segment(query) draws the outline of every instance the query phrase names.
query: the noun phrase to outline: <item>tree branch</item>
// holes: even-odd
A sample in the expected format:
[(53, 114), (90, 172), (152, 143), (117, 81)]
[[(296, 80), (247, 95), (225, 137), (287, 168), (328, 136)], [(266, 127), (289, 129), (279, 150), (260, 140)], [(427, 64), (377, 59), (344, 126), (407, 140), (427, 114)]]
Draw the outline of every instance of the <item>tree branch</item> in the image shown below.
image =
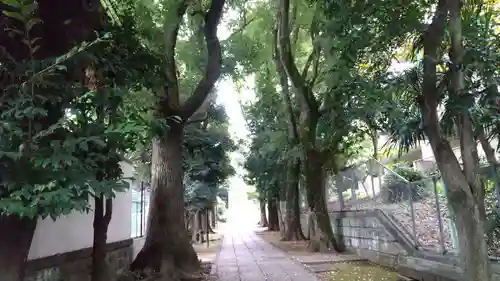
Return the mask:
[(166, 113), (172, 110), (177, 110), (180, 102), (177, 72), (177, 67), (175, 59), (175, 51), (178, 33), (184, 15), (185, 15), (188, 5), (186, 0), (179, 0), (177, 6), (173, 7), (168, 16), (169, 18), (169, 22), (165, 24), (164, 34), (166, 54), (165, 53), (166, 61), (165, 70), (167, 82), (163, 89), (164, 93), (161, 97), (159, 105), (162, 112)]
[(194, 123), (203, 122), (207, 120), (208, 118), (208, 113), (206, 112), (200, 112), (198, 113), (194, 113), (186, 122), (186, 124), (190, 124)]
[(290, 95), (290, 91), (288, 83), (288, 78), (285, 70), (279, 57), (278, 42), (278, 31), (276, 27), (273, 32), (274, 36), (274, 48), (273, 57), (276, 67), (277, 72), (279, 76), (281, 88), (281, 94), (285, 102), (287, 110), (290, 123), (289, 128), (290, 133), (293, 138), (293, 142), (299, 140), (299, 137), (297, 121), (298, 118), (295, 116)]
[(223, 42), (230, 40), (233, 36), (244, 31), (244, 29), (250, 25), (251, 23), (257, 19), (257, 17), (254, 17), (247, 21), (246, 19), (243, 24), (231, 33)]
[(313, 49), (310, 54), (308, 58), (304, 68), (302, 72), (302, 76), (306, 80), (312, 63), (312, 75), (307, 82), (310, 88), (312, 89), (317, 78), (318, 74), (319, 61), (321, 53), (321, 49), (320, 45), (316, 42), (316, 37), (319, 31), (318, 28), (318, 20), (317, 22), (318, 9), (316, 9), (313, 19), (310, 26), (310, 36), (311, 42)]
[(204, 33), (207, 50), (207, 63), (204, 74), (195, 89), (192, 95), (188, 99), (182, 107), (180, 114), (181, 118), (185, 122), (190, 118), (203, 103), (219, 78), (221, 73), (222, 61), (221, 46), (217, 34), (217, 28), (222, 15), (223, 8), (226, 0), (212, 0), (209, 10), (205, 16)]
[(278, 45), (279, 55), (284, 68), (288, 75), (292, 84), (300, 93), (303, 97), (309, 109), (309, 110), (318, 111), (318, 107), (317, 102), (312, 94), (311, 89), (304, 78), (300, 73), (296, 65), (291, 51), (289, 21), (289, 14), (290, 0), (280, 0), (280, 4), (277, 17), (278, 23)]

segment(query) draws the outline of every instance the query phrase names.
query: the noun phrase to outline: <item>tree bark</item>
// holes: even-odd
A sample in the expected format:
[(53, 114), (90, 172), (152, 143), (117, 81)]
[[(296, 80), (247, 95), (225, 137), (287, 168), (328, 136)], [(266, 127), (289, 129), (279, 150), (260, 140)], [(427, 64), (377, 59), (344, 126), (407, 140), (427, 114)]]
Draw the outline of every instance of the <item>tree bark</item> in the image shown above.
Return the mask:
[(260, 217), (260, 226), (262, 227), (266, 227), (268, 226), (268, 222), (266, 212), (266, 201), (263, 199), (259, 199)]
[[(162, 269), (162, 264), (171, 263), (177, 268), (186, 272), (198, 271), (200, 265), (196, 254), (190, 242), (184, 226), (184, 190), (182, 181), (183, 175), (181, 162), (182, 158), (182, 126), (172, 128), (166, 136), (153, 142), (152, 176), (151, 180), (153, 193), (150, 205), (146, 240), (144, 246), (131, 265), (131, 271), (143, 271), (147, 268), (159, 273)], [(169, 270), (170, 266), (164, 269)]]
[[(499, 167), (499, 163), (496, 156), (495, 151), (486, 136), (483, 128), (479, 126), (479, 127), (476, 131), (476, 137), (480, 142), (487, 159), (487, 160), (495, 175), (495, 192), (497, 200), (496, 204), (498, 209), (500, 201), (500, 172), (498, 168)], [(488, 232), (495, 223), (493, 222), (487, 222), (486, 232)], [(484, 203), (482, 205), (482, 210), (486, 219)], [(483, 198), (480, 202), (485, 202)], [(484, 192), (482, 196), (484, 197)]]
[(328, 212), (325, 197), (325, 178), (321, 154), (322, 153), (311, 147), (307, 152), (305, 162), (305, 167), (308, 203), (310, 212), (309, 235), (310, 242), (308, 247), (310, 251), (317, 252), (317, 251), (322, 252), (332, 251), (341, 252), (345, 251), (337, 241), (333, 232), (330, 218)]
[(288, 173), (287, 178), (285, 214), (284, 224), (285, 226), (285, 232), (282, 238), (283, 241), (290, 241), (305, 240), (305, 237), (302, 231), (300, 219), (299, 192), (300, 168), (301, 164), (298, 160), (297, 162), (290, 166), (287, 170)]
[(460, 4), (458, 0), (440, 0), (432, 21), (423, 36), (424, 52), (424, 72), (423, 89), (420, 104), (422, 114), (424, 129), (433, 150), (438, 167), (441, 172), (442, 178), (448, 189), (448, 199), (455, 215), (458, 235), (460, 255), (465, 271), (465, 280), (474, 281), (491, 280), (491, 271), (484, 231), (484, 223), (477, 199), (474, 193), (477, 188), (477, 169), (473, 168), (478, 164), (473, 154), (476, 145), (473, 140), (472, 127), (468, 116), (461, 114), (458, 124), (464, 163), (463, 171), (449, 143), (441, 134), (437, 109), (439, 93), (437, 87), (436, 63), (440, 57), (438, 52), (444, 33), (444, 28), (448, 14), (450, 11), (450, 31), (452, 39), (452, 45), (451, 60), (455, 63), (450, 68), (452, 76), (451, 94), (456, 94), (464, 88), (460, 86), (461, 76), (458, 63), (459, 57), (461, 41), (460, 34), (461, 30), (460, 17)]
[(268, 206), (268, 214), (269, 218), (268, 225), (268, 230), (271, 231), (279, 231), (279, 221), (277, 204), (277, 200), (274, 198), (270, 196), (267, 201), (268, 201), (267, 208)]
[[(301, 98), (300, 132), (297, 132), (300, 136), (301, 147), (304, 154), (307, 196), (310, 210), (313, 214), (312, 219), (317, 221), (317, 228), (313, 234), (310, 230), (310, 250), (316, 251), (319, 250), (334, 249), (338, 251), (342, 251), (334, 237), (326, 206), (323, 168), (323, 156), (316, 146), (316, 134), (318, 122), (320, 115), (319, 105), (313, 93), (312, 87), (317, 76), (317, 72), (313, 70), (314, 73), (309, 81), (306, 79), (310, 64), (317, 66), (320, 53), (315, 45), (303, 71), (300, 73), (294, 60), (291, 49), (289, 21), (290, 0), (280, 0), (277, 14), (278, 24), (277, 32), (278, 42), (278, 51), (281, 62), (285, 71), (293, 86)], [(310, 228), (316, 224), (310, 224)], [(312, 40), (315, 36), (311, 34)]]
[(213, 207), (212, 207), (210, 211), (211, 217), (211, 227), (214, 228), (216, 227), (216, 202)]
[(198, 210), (193, 216), (192, 222), (191, 233), (191, 241), (195, 243), (199, 242), (198, 239), (199, 232), (200, 230), (201, 221), (200, 215), (200, 211)]
[(106, 249), (108, 228), (112, 215), (112, 199), (110, 198), (105, 199), (102, 195), (101, 197), (94, 197), (95, 206), (94, 211), (94, 221), (93, 225), (94, 229), (93, 238), (92, 266), (91, 281), (108, 281), (110, 277), (106, 260)]
[[(294, 157), (286, 168), (285, 181), (284, 180), (285, 186), (284, 190), (285, 194), (285, 202), (282, 209), (283, 218), (282, 241), (304, 240), (305, 238), (301, 228), (300, 221), (299, 191), (300, 169), (300, 161)], [(274, 52), (273, 57), (280, 80), (281, 94), (287, 113), (289, 121), (288, 124), (288, 141), (292, 149), (300, 145), (300, 138), (297, 125), (297, 117), (294, 111), (291, 99), (288, 78), (285, 70), (279, 56), (278, 41), (278, 30), (275, 29), (274, 34), (275, 38), (274, 43)]]
[(286, 179), (286, 173), (280, 173), (280, 176), (276, 185), (276, 187), (278, 190), (278, 196), (276, 205), (277, 207), (278, 219), (279, 225), (280, 237), (283, 238), (285, 234), (286, 230), (285, 220), (286, 212), (286, 190), (287, 186)]
[(35, 231), (37, 223), (37, 219), (22, 218), (14, 215), (0, 215), (0, 240), (2, 244), (0, 248), (0, 275), (4, 281), (20, 281), (24, 280), (25, 268), (31, 244)]

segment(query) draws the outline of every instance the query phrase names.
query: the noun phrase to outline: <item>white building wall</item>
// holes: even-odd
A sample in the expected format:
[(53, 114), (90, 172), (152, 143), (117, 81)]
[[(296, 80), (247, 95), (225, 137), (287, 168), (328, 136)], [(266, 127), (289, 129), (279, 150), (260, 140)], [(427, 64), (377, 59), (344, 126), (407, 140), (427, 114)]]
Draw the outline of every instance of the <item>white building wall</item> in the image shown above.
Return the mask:
[[(87, 213), (74, 212), (66, 216), (62, 216), (55, 221), (49, 218), (39, 220), (32, 242), (28, 258), (30, 260), (91, 247), (93, 239), (93, 211)], [(108, 243), (130, 239), (131, 233), (131, 223), (130, 219), (132, 202), (131, 191), (128, 191), (116, 194), (115, 200), (113, 202), (113, 212), (108, 231)], [(121, 166), (125, 178), (133, 177), (134, 171), (132, 164), (121, 162)], [(93, 203), (91, 200), (91, 206), (93, 209)]]
[[(431, 160), (435, 161), (434, 155), (431, 147), (428, 141), (427, 141), (421, 146), (422, 152), (422, 160)], [(460, 162), (461, 155), (459, 143), (458, 141), (453, 141), (455, 142), (451, 142), (452, 148), (456, 157)], [(482, 150), (482, 146), (481, 146), (479, 142), (477, 148), (478, 154), (479, 158), (486, 157), (486, 156), (483, 149)], [(494, 149), (495, 148), (496, 148), (498, 144), (498, 140), (494, 139), (490, 142)]]

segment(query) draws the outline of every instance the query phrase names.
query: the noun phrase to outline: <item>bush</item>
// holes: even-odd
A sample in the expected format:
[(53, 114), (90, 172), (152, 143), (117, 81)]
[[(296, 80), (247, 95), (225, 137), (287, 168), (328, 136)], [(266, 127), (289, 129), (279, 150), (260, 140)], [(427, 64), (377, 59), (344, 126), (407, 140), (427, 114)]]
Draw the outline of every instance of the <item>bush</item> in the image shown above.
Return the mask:
[[(419, 182), (425, 179), (424, 175), (420, 172), (413, 169), (413, 168), (406, 165), (398, 165), (391, 168), (395, 173), (390, 172), (384, 176), (384, 183), (382, 187), (382, 199), (384, 203), (393, 203), (401, 201), (408, 200), (411, 192), (414, 201), (418, 201), (427, 194), (424, 182)], [(401, 177), (407, 180), (411, 183), (417, 183), (409, 185)]]

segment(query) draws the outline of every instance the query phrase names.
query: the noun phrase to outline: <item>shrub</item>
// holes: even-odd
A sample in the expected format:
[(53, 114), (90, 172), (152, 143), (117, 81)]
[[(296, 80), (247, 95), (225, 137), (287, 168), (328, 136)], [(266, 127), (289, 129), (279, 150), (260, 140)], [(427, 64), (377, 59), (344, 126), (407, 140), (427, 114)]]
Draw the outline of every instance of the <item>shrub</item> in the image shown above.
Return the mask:
[[(411, 192), (413, 200), (415, 201), (419, 200), (427, 194), (425, 183), (420, 181), (424, 180), (424, 175), (420, 172), (415, 170), (407, 165), (395, 165), (392, 169), (395, 173), (390, 172), (384, 176), (384, 183), (382, 187), (382, 200), (386, 203), (393, 203), (409, 199), (410, 193)], [(411, 183), (416, 183), (410, 185), (401, 178), (407, 179), (406, 180)]]

